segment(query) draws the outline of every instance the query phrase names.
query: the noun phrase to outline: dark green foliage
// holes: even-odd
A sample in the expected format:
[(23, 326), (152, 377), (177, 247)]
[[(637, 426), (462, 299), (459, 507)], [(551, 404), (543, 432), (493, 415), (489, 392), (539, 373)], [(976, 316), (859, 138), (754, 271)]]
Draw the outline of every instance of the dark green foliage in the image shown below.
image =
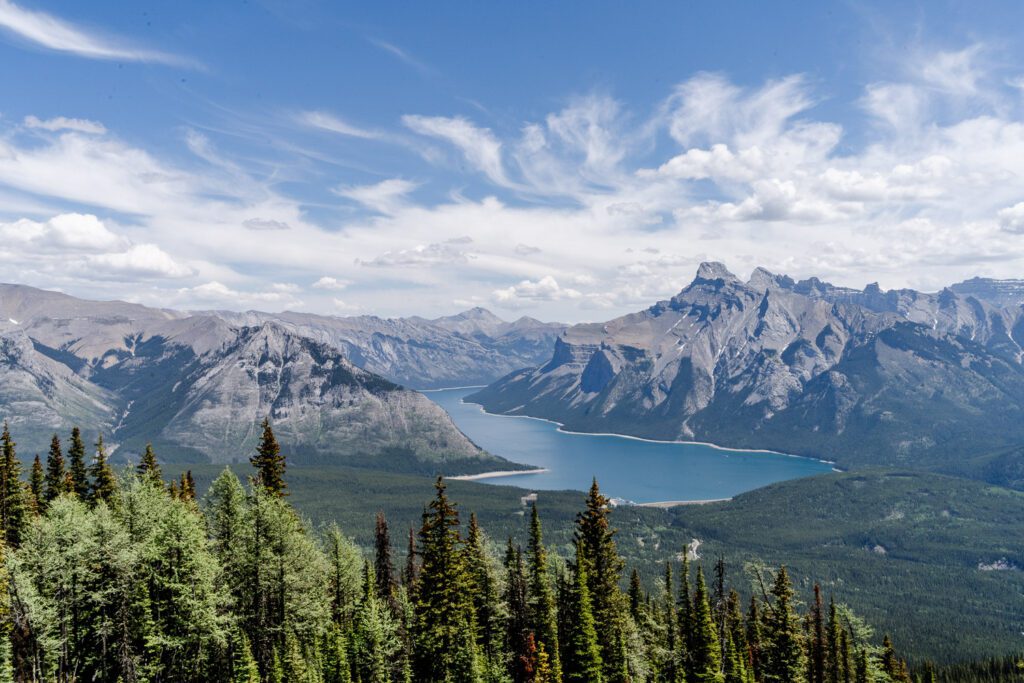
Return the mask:
[(53, 434), (47, 458), (44, 482), (44, 502), (49, 503), (62, 494), (72, 492), (69, 482), (68, 474), (65, 469), (65, 463), (58, 434)]
[(45, 504), (44, 490), (45, 484), (45, 476), (41, 460), (38, 454), (36, 454), (30, 471), (29, 482), (29, 506), (34, 514), (39, 514), (42, 510)]
[(575, 561), (572, 566), (572, 578), (563, 587), (564, 595), (562, 600), (565, 617), (563, 621), (564, 628), (560, 630), (559, 637), (562, 644), (562, 663), (564, 680), (568, 683), (602, 683), (605, 668), (598, 639), (597, 625), (593, 615), (589, 586), (588, 569), (582, 542), (578, 542)]
[(12, 438), (6, 420), (0, 440), (2, 447), (2, 461), (0, 461), (0, 526), (3, 530), (5, 543), (12, 548), (17, 548), (28, 523), (29, 503), (27, 493), (21, 481), (21, 465), (16, 454), (16, 445)]
[(687, 677), (688, 681), (704, 683), (718, 683), (722, 682), (722, 651), (717, 629), (714, 623), (702, 567), (698, 567), (695, 586), (689, 654), (692, 675)]
[(268, 418), (265, 418), (261, 425), (263, 432), (256, 454), (250, 458), (250, 462), (257, 471), (257, 479), (261, 486), (268, 492), (279, 497), (286, 495), (285, 490), (287, 486), (284, 479), (286, 465), (285, 458), (280, 452), (280, 447), (275, 437)]
[(136, 468), (138, 475), (145, 481), (156, 483), (162, 483), (162, 472), (151, 443), (147, 443), (143, 453)]
[(507, 614), (506, 620), (505, 647), (509, 654), (509, 669), (514, 683), (524, 683), (532, 680), (536, 669), (536, 649), (535, 640), (530, 629), (530, 616), (528, 602), (529, 591), (522, 550), (513, 546), (510, 538), (505, 551), (504, 566), (506, 576), (504, 598)]
[(776, 576), (771, 592), (772, 601), (766, 602), (762, 653), (763, 663), (761, 668), (762, 680), (766, 683), (788, 683), (804, 679), (804, 662), (803, 639), (798, 617), (793, 606), (794, 591), (785, 566), (783, 566)]
[(88, 500), (90, 489), (86, 459), (86, 449), (78, 426), (72, 429), (70, 444), (68, 451), (69, 469), (73, 491), (81, 500)]
[(414, 677), (419, 680), (438, 681), (476, 681), (480, 676), (475, 635), (475, 616), (469, 591), (471, 584), (464, 558), (457, 510), (447, 497), (443, 480), (438, 478), (435, 497), (424, 512), (420, 536), (422, 565), (417, 582), (416, 597), (416, 640), (414, 650)]
[(374, 557), (375, 588), (377, 597), (389, 607), (394, 608), (397, 588), (395, 580), (394, 566), (392, 560), (390, 534), (388, 524), (382, 511), (377, 513), (375, 522)]
[(610, 507), (608, 499), (602, 495), (595, 478), (587, 497), (585, 510), (577, 518), (577, 538), (582, 550), (582, 559), (588, 565), (585, 569), (603, 666), (603, 676), (607, 683), (618, 683), (627, 679), (624, 628), (623, 620), (625, 613), (622, 596), (619, 586), (624, 563), (618, 552), (613, 537), (615, 532), (610, 523)]
[(99, 434), (96, 446), (96, 452), (89, 473), (91, 477), (90, 500), (93, 504), (101, 502), (114, 506), (117, 492), (117, 481), (115, 473), (109, 463), (103, 440), (102, 434)]
[(552, 678), (558, 681), (561, 677), (561, 667), (555, 596), (552, 586), (547, 552), (544, 543), (541, 521), (536, 503), (531, 506), (531, 516), (527, 550), (528, 569), (530, 590), (530, 613), (529, 620), (538, 648), (542, 648), (547, 655)]

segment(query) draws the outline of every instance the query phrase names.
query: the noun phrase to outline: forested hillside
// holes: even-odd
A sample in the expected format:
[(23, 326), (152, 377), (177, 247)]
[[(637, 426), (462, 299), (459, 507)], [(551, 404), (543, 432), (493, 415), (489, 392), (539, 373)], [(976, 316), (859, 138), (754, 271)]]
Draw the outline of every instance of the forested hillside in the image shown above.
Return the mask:
[(396, 566), (388, 522), (382, 513), (377, 519), (372, 553), (364, 553), (335, 524), (313, 531), (287, 502), (286, 463), (268, 423), (251, 461), (258, 474), (246, 486), (226, 470), (200, 501), (190, 472), (166, 485), (154, 452), (144, 453), (136, 469), (117, 476), (105, 459), (102, 439), (87, 460), (80, 438), (73, 438), (66, 458), (56, 439), (45, 464), (36, 457), (24, 485), (12, 435), (4, 430), (0, 506), (5, 541), (1, 589), (3, 618), (2, 677), (22, 681), (554, 681), (808, 681), (812, 683), (911, 680), (888, 638), (880, 639), (844, 606), (818, 591), (807, 609), (799, 609), (786, 568), (758, 573), (758, 592), (742, 604), (721, 563), (705, 568), (687, 548), (666, 548), (664, 568), (647, 583), (636, 569), (629, 570), (617, 549), (611, 508), (595, 482), (575, 523), (572, 558), (549, 555), (537, 506), (531, 507), (524, 546), (489, 539), (472, 514), (465, 524), (440, 479), (416, 534), (410, 533), (402, 567)]

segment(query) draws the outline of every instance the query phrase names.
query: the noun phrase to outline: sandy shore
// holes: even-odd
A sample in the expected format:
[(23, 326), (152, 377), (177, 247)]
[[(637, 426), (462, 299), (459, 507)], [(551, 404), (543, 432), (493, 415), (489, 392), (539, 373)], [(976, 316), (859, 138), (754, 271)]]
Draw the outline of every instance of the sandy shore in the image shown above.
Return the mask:
[(702, 505), (712, 503), (724, 502), (732, 500), (731, 498), (721, 498), (719, 499), (691, 500), (669, 501), (665, 501), (642, 503), (638, 503), (635, 505), (641, 507), (666, 508), (688, 505)]
[(502, 471), (494, 471), (468, 475), (459, 475), (446, 477), (447, 479), (469, 481), (489, 478), (504, 477), (518, 475), (540, 474), (550, 471), (546, 468), (535, 468), (537, 469)]

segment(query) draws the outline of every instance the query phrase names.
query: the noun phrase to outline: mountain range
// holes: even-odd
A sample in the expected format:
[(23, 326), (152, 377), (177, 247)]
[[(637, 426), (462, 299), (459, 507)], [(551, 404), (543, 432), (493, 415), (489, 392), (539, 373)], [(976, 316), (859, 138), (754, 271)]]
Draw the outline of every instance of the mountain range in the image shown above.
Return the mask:
[(467, 473), (515, 466), (473, 444), (434, 402), (401, 384), (422, 386), (487, 382), (518, 366), (535, 364), (561, 327), (526, 319), (507, 324), (481, 308), (434, 321), (422, 319), (387, 320), (367, 316), (347, 319), (292, 313), (273, 314), (175, 311), (122, 302), (85, 301), (59, 293), (15, 285), (1, 285), (0, 300), (0, 407), (25, 451), (44, 451), (53, 432), (66, 434), (72, 425), (81, 425), (88, 433), (103, 432), (108, 443), (123, 454), (134, 454), (150, 439), (165, 460), (228, 462), (244, 460), (257, 442), (259, 421), (269, 415), (279, 439), (294, 462), (338, 462), (404, 471)]
[(1024, 467), (1017, 447), (1024, 442), (1024, 282), (973, 279), (930, 294), (907, 289), (883, 291), (875, 284), (860, 290), (834, 286), (814, 278), (799, 281), (758, 268), (745, 282), (719, 263), (703, 263), (691, 284), (670, 299), (614, 320), (570, 326), (556, 338), (550, 358), (538, 367), (518, 370), (467, 398), (491, 412), (547, 418), (575, 431), (619, 433), (654, 439), (714, 442), (727, 447), (762, 448), (827, 459), (845, 467), (870, 464), (917, 466), (1018, 486), (1024, 485)]

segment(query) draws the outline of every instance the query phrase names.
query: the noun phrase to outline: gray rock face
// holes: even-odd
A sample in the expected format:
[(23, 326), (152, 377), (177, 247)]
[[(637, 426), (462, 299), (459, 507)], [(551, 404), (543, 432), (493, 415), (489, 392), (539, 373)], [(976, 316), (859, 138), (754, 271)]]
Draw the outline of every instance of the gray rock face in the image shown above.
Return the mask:
[(218, 312), (219, 317), (237, 325), (257, 325), (269, 321), (276, 322), (294, 333), (320, 341), (344, 352), (354, 364), (398, 383), (419, 389), (426, 389), (487, 384), (515, 369), (535, 366), (547, 359), (554, 339), (564, 326), (557, 323), (543, 323), (527, 317), (511, 322), (503, 321), (484, 309), (476, 308), (458, 315), (429, 320), (422, 318), (383, 319), (375, 316), (337, 317), (288, 312), (277, 314), (250, 312), (241, 314)]
[(882, 291), (874, 284), (861, 291), (836, 287), (815, 279), (797, 281), (758, 268), (745, 283), (719, 263), (704, 263), (691, 284), (671, 299), (606, 323), (571, 326), (557, 339), (549, 362), (534, 369), (515, 372), (470, 397), (491, 411), (545, 417), (580, 431), (611, 431), (652, 438), (708, 441), (736, 447), (768, 448), (823, 457), (844, 464), (895, 462), (927, 463), (948, 471), (974, 471), (972, 457), (1024, 441), (1024, 318), (1019, 307), (1008, 307), (948, 289), (932, 294), (906, 290)]
[[(382, 326), (406, 333), (389, 341), (396, 363), (407, 357), (426, 365), (427, 356), (416, 357), (413, 348), (429, 348), (428, 335), (450, 341), (435, 354), (454, 356), (460, 344), (472, 344), (486, 362), (500, 353), (468, 338), (471, 332), (503, 338), (511, 345), (536, 333), (535, 345), (548, 333), (543, 325), (530, 322), (504, 323), (475, 312), (435, 322), (379, 321), (376, 329), (349, 334), (349, 354), (343, 353), (342, 331), (360, 330), (358, 322), (285, 313), (279, 321), (269, 314), (190, 314), (117, 302), (92, 302), (21, 286), (0, 286), (0, 409), (11, 422), (23, 451), (44, 450), (53, 431), (66, 434), (72, 425), (80, 425), (89, 433), (103, 431), (109, 444), (134, 454), (151, 439), (164, 459), (245, 462), (257, 441), (259, 421), (270, 415), (280, 441), (294, 462), (333, 462), (407, 471), (469, 473), (513, 465), (481, 450), (459, 431), (446, 413), (426, 397), (358, 366), (348, 356), (372, 357), (382, 363), (389, 357), (370, 348), (364, 354), (351, 339), (372, 340)], [(493, 370), (474, 366), (472, 359), (463, 361), (467, 375), (486, 378)], [(412, 374), (398, 368), (392, 375)]]

